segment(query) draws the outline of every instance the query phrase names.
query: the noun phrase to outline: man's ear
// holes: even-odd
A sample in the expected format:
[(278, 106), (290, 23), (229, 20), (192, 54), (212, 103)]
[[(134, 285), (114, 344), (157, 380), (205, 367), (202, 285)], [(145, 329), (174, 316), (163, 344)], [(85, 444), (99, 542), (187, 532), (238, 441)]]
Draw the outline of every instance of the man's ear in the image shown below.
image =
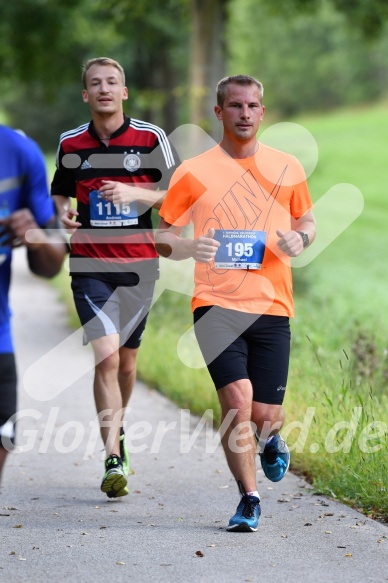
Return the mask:
[(216, 116), (218, 120), (222, 120), (222, 111), (223, 111), (221, 107), (217, 105), (214, 107), (214, 111)]
[(88, 103), (88, 95), (87, 90), (84, 89), (82, 92), (82, 98), (84, 102), (84, 103)]
[(128, 89), (129, 88), (125, 87), (123, 89), (123, 95), (122, 99), (125, 100), (129, 99), (128, 98)]

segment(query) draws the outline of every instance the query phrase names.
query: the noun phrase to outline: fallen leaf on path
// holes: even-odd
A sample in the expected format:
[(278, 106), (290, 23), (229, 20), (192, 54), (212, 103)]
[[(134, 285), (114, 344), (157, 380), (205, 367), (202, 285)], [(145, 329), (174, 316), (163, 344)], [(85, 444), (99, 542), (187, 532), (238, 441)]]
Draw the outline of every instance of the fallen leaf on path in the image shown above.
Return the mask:
[(199, 550), (195, 552), (196, 556), (201, 557), (205, 556), (204, 555), (202, 551), (200, 550)]

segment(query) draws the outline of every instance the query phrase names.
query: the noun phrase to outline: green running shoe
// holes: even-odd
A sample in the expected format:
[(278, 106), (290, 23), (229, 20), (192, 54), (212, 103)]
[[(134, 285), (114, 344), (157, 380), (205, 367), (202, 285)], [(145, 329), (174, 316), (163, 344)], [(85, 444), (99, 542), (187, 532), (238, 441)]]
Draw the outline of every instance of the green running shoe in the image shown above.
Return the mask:
[(120, 455), (121, 457), (123, 470), (125, 475), (128, 476), (130, 472), (131, 468), (130, 467), (130, 462), (129, 455), (126, 444), (125, 437), (124, 429), (122, 427), (120, 430)]
[(108, 498), (115, 498), (127, 495), (129, 492), (127, 486), (127, 480), (125, 476), (121, 459), (116, 455), (110, 455), (105, 461), (105, 473), (101, 485), (101, 491), (107, 494)]

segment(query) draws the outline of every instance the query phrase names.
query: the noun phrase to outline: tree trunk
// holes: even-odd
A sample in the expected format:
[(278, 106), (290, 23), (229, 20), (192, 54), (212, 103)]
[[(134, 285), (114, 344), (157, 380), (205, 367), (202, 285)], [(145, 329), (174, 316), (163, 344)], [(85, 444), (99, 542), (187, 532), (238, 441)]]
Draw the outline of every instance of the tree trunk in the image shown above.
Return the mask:
[(190, 94), (190, 122), (199, 126), (211, 135), (214, 139), (219, 140), (221, 131), (214, 114), (214, 106), (216, 102), (216, 84), (225, 74), (225, 59), (224, 40), (225, 8), (228, 0), (191, 0), (191, 48), (189, 80)]

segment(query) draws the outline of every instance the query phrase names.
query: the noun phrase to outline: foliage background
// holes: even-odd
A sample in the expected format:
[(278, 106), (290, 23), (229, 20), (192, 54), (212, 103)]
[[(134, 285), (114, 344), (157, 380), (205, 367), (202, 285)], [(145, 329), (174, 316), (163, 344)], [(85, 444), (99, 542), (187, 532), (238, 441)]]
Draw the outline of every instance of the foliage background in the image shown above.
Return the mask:
[(83, 123), (89, 114), (81, 100), (80, 67), (87, 58), (104, 55), (119, 59), (126, 71), (130, 97), (126, 105), (128, 115), (161, 124), (168, 133), (187, 120), (202, 126), (216, 138), (218, 129), (212, 114), (216, 82), (225, 74), (247, 72), (260, 78), (265, 85), (265, 103), (274, 116), (282, 117), (308, 111), (326, 112), (334, 107), (376, 101), (388, 93), (388, 49), (387, 4), (380, 0), (355, 0), (351, 3), (341, 0), (166, 0), (71, 0), (63, 4), (53, 0), (19, 0), (0, 4), (0, 11), (0, 106), (12, 126), (19, 127), (38, 141), (47, 152), (55, 150), (60, 132)]

